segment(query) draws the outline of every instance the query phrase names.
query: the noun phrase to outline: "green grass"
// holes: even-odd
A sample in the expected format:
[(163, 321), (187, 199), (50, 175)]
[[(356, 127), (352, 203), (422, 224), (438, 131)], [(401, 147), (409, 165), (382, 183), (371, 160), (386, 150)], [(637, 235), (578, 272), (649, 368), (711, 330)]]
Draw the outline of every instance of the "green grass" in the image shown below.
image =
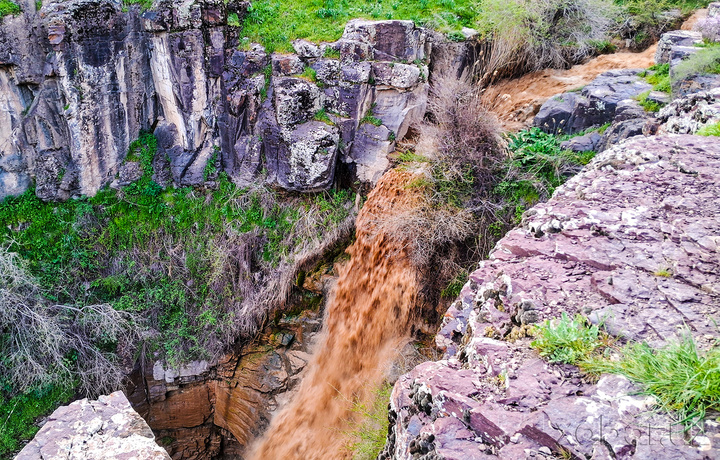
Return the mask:
[(372, 401), (368, 404), (354, 402), (351, 411), (358, 417), (357, 421), (351, 423), (351, 430), (346, 434), (350, 440), (346, 447), (352, 455), (352, 460), (374, 460), (381, 451), (385, 445), (388, 431), (388, 423), (387, 407), (392, 391), (393, 386), (385, 382), (374, 392)]
[(34, 422), (38, 417), (47, 415), (58, 406), (67, 402), (73, 397), (73, 391), (71, 387), (64, 387), (52, 386), (13, 395), (9, 387), (3, 386), (0, 381), (0, 460), (9, 459), (29, 440), (36, 434), (39, 428)]
[(691, 335), (687, 333), (680, 340), (673, 342), (661, 349), (656, 350), (644, 343), (627, 345), (620, 350), (620, 360), (612, 360), (595, 358), (582, 365), (583, 369), (595, 373), (609, 373), (622, 374), (642, 387), (645, 394), (654, 396), (665, 410), (675, 412), (678, 417), (678, 423), (684, 425), (686, 429), (690, 429), (706, 416), (707, 412), (720, 410), (720, 348), (715, 347), (704, 353), (699, 352)]
[(431, 26), (443, 32), (457, 32), (464, 26), (473, 27), (477, 11), (477, 2), (473, 0), (422, 0), (418, 1), (388, 0), (300, 0), (291, 2), (276, 0), (255, 0), (252, 4), (243, 24), (243, 34), (249, 37), (251, 41), (263, 44), (269, 52), (292, 52), (291, 40), (302, 38), (315, 42), (338, 40), (342, 34), (345, 25), (350, 19), (361, 18), (378, 20), (391, 19), (410, 19), (419, 24)]
[(367, 123), (371, 124), (375, 126), (382, 126), (382, 120), (374, 115), (375, 103), (373, 103), (369, 109), (363, 117), (359, 120), (359, 124)]
[(647, 112), (658, 112), (662, 107), (662, 105), (653, 100), (649, 100), (648, 97), (651, 91), (649, 90), (644, 92), (637, 96), (637, 100), (640, 106)]
[(330, 118), (327, 113), (324, 107), (314, 114), (313, 118), (315, 121), (319, 121), (327, 124), (331, 126), (334, 126), (335, 124)]
[(306, 66), (301, 74), (297, 76), (313, 83), (317, 83), (317, 75), (316, 70), (309, 66)]
[(140, 9), (146, 10), (151, 8), (153, 4), (153, 0), (123, 0), (123, 3), (124, 7), (128, 7), (134, 5), (138, 5), (142, 8)]
[(0, 0), (0, 19), (8, 15), (13, 15), (20, 14), (21, 10), (20, 6), (13, 2), (9, 0)]
[[(156, 150), (154, 136), (145, 135), (132, 144), (129, 159), (139, 161), (144, 172), (143, 177), (120, 192), (105, 188), (92, 198), (72, 199), (63, 203), (46, 203), (39, 200), (32, 189), (20, 196), (8, 198), (0, 204), (0, 238), (9, 248), (28, 261), (31, 273), (36, 276), (53, 301), (64, 303), (109, 303), (117, 309), (142, 312), (149, 318), (149, 326), (161, 333), (151, 342), (171, 363), (203, 357), (208, 341), (223, 335), (233, 324), (232, 304), (242, 301), (243, 293), (231, 288), (223, 276), (222, 265), (229, 242), (250, 231), (259, 232), (258, 261), (269, 267), (277, 266), (301, 241), (301, 236), (291, 236), (303, 209), (321, 216), (318, 225), (328, 226), (341, 221), (349, 214), (345, 204), (352, 199), (349, 192), (341, 191), (296, 198), (285, 202), (269, 190), (252, 192), (237, 188), (223, 173), (219, 173), (217, 191), (205, 191), (188, 187), (163, 189), (151, 179), (153, 158)], [(217, 158), (206, 169), (207, 176), (216, 175)]]
[(720, 136), (720, 122), (716, 123), (703, 126), (700, 130), (698, 130), (696, 134), (704, 136)]
[(536, 348), (541, 356), (547, 358), (549, 362), (576, 364), (587, 359), (601, 344), (601, 340), (599, 327), (595, 325), (589, 326), (587, 320), (579, 314), (573, 319), (563, 312), (561, 318), (552, 321), (548, 320), (536, 327), (536, 339), (530, 343), (532, 347)]
[(691, 335), (687, 332), (677, 340), (660, 349), (654, 349), (645, 343), (628, 344), (615, 349), (617, 356), (609, 358), (609, 337), (596, 325), (590, 325), (586, 319), (579, 315), (572, 319), (564, 312), (561, 318), (546, 322), (536, 327), (536, 338), (530, 345), (551, 362), (575, 364), (585, 371), (594, 374), (610, 373), (623, 375), (641, 387), (644, 393), (655, 397), (663, 409), (677, 415), (677, 423), (684, 425), (686, 430), (695, 426), (711, 411), (720, 411), (720, 348), (716, 346), (703, 353), (699, 351)]

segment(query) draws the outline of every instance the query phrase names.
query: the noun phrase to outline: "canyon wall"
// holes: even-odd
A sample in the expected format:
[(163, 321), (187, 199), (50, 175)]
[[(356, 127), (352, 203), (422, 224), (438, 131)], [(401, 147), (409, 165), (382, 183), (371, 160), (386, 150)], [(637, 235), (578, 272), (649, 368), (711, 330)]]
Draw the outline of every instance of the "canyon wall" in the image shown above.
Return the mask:
[(225, 171), (235, 183), (244, 184), (264, 178), (273, 187), (302, 192), (330, 189), (339, 170), (348, 180), (374, 184), (388, 165), (387, 156), (413, 123), (424, 116), (432, 54), (442, 50), (442, 62), (461, 68), (466, 46), (448, 43), (439, 35), (417, 27), (410, 21), (350, 21), (340, 41), (318, 45), (301, 40), (294, 42), (295, 54), (268, 54), (260, 44), (238, 49), (240, 28), (227, 25), (228, 13), (244, 17), (250, 2), (211, 0), (158, 1), (151, 10), (127, 9), (114, 0), (47, 0), (43, 4), (22, 0), (20, 14), (3, 18), (0, 28), (0, 197), (19, 194), (35, 183), (35, 193), (44, 200), (63, 200), (76, 195), (92, 195), (107, 184), (122, 185), (135, 179), (122, 166), (130, 144), (143, 131), (153, 132), (158, 140), (154, 180), (161, 185), (202, 185), (216, 178), (217, 171)]

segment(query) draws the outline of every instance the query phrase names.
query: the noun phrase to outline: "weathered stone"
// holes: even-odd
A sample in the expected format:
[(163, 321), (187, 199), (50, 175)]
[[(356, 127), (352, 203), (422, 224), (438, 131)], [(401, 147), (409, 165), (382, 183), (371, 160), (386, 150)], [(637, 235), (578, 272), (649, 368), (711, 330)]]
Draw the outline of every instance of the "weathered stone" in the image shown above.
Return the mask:
[(96, 400), (83, 399), (59, 408), (49, 416), (46, 422), (30, 443), (16, 456), (16, 460), (59, 459), (95, 460), (100, 458), (116, 460), (127, 459), (171, 459), (166, 451), (155, 443), (153, 433), (138, 413), (133, 410), (124, 394), (118, 391), (107, 396), (101, 396)]
[[(522, 225), (500, 240), (487, 261), (481, 262), (444, 318), (436, 341), (445, 354), (441, 361), (424, 363), (400, 378), (394, 387), (390, 407), (391, 430), (382, 458), (412, 460), (426, 433), (433, 433), (430, 453), (447, 447), (448, 458), (459, 458), (459, 452), (494, 454), (499, 458), (524, 458), (528, 455), (609, 458), (707, 459), (720, 449), (717, 438), (702, 435), (700, 441), (685, 441), (669, 415), (656, 411), (653, 397), (638, 395), (637, 388), (622, 376), (604, 376), (595, 385), (583, 379), (575, 366), (552, 364), (538, 357), (521, 333), (524, 313), (535, 312), (537, 321), (565, 314), (588, 314), (593, 321), (604, 321), (611, 334), (658, 347), (679, 336), (688, 327), (700, 349), (711, 347), (718, 336), (713, 319), (720, 313), (718, 264), (719, 224), (716, 209), (720, 193), (715, 185), (720, 179), (720, 142), (700, 136), (668, 135), (631, 138), (597, 155), (587, 168), (557, 189), (551, 200), (526, 211)], [(513, 338), (513, 342), (493, 340), (487, 336)]]
[(642, 135), (645, 127), (648, 120), (646, 116), (642, 118), (638, 118), (630, 119), (615, 123), (606, 129), (596, 146), (597, 151), (603, 151), (617, 144), (623, 140), (635, 136)]
[(273, 54), (271, 57), (273, 73), (280, 76), (287, 76), (299, 74), (303, 72), (305, 65), (297, 55)]
[(662, 35), (658, 43), (655, 56), (655, 60), (656, 64), (662, 64), (669, 63), (673, 60), (672, 53), (673, 48), (678, 47), (691, 47), (696, 44), (700, 44), (703, 42), (701, 33), (693, 31), (677, 30), (675, 31), (667, 32)]
[(561, 142), (560, 148), (564, 150), (570, 150), (576, 152), (595, 151), (602, 136), (596, 132), (592, 132), (585, 135), (575, 137), (567, 141)]
[(712, 90), (693, 93), (687, 96), (677, 99), (659, 111), (658, 116), (659, 121), (663, 123), (660, 129), (662, 132), (685, 134), (692, 134), (696, 132), (704, 126), (720, 122), (720, 86)]

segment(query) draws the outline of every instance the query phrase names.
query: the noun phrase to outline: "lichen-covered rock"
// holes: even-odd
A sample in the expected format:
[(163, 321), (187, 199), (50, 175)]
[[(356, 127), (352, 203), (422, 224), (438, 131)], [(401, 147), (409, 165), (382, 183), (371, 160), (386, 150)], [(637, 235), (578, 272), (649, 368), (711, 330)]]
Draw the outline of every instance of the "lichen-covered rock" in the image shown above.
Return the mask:
[(690, 134), (695, 133), (704, 126), (720, 122), (720, 87), (715, 87), (714, 89), (690, 94), (690, 95), (677, 99), (659, 111), (658, 118), (661, 123), (660, 131), (669, 133)]
[(604, 453), (612, 458), (709, 459), (717, 457), (720, 447), (712, 419), (704, 426), (709, 434), (686, 439), (669, 416), (657, 411), (652, 398), (637, 395), (637, 388), (620, 376), (605, 376), (596, 383), (585, 380), (575, 366), (546, 363), (531, 348), (526, 333), (528, 324), (559, 316), (562, 312), (587, 314), (595, 321), (604, 321), (611, 333), (658, 347), (667, 343), (688, 327), (700, 348), (710, 347), (719, 337), (714, 321), (720, 311), (720, 217), (716, 211), (720, 198), (720, 144), (713, 138), (685, 135), (668, 135), (652, 137), (634, 137), (596, 156), (585, 170), (557, 189), (551, 200), (526, 212), (522, 227), (508, 233), (473, 274), (447, 313), (435, 341), (444, 354), (441, 361), (424, 363), (398, 380), (393, 391), (390, 408), (391, 431), (382, 458), (405, 459), (529, 458), (550, 455), (587, 459)]
[(166, 460), (171, 459), (167, 452), (155, 443), (155, 438), (150, 428), (138, 413), (133, 410), (124, 394), (119, 391), (106, 396), (101, 396), (96, 400), (83, 399), (59, 408), (49, 416), (46, 422), (34, 438), (15, 458), (19, 460), (55, 459), (90, 460), (104, 459), (113, 460), (129, 459)]
[(550, 98), (540, 109), (533, 122), (533, 126), (538, 127), (548, 132), (576, 133), (593, 126), (599, 126), (612, 121), (615, 117), (617, 106), (627, 99), (631, 99), (653, 88), (639, 76), (640, 70), (613, 70), (602, 74), (578, 93), (563, 93)]

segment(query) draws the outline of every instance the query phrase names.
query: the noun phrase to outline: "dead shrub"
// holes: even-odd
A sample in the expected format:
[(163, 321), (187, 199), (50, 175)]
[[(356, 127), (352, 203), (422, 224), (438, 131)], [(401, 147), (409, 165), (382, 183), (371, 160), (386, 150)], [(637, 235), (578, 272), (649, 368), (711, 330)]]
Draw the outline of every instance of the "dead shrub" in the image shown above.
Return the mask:
[(76, 382), (79, 390), (86, 395), (94, 396), (120, 388), (124, 373), (113, 352), (116, 344), (129, 344), (136, 338), (133, 325), (138, 320), (126, 312), (120, 312), (105, 304), (77, 306), (52, 304), (46, 299), (37, 283), (29, 274), (22, 259), (17, 255), (0, 246), (0, 348), (4, 351), (0, 363), (0, 381), (6, 381), (17, 391), (59, 383)]

